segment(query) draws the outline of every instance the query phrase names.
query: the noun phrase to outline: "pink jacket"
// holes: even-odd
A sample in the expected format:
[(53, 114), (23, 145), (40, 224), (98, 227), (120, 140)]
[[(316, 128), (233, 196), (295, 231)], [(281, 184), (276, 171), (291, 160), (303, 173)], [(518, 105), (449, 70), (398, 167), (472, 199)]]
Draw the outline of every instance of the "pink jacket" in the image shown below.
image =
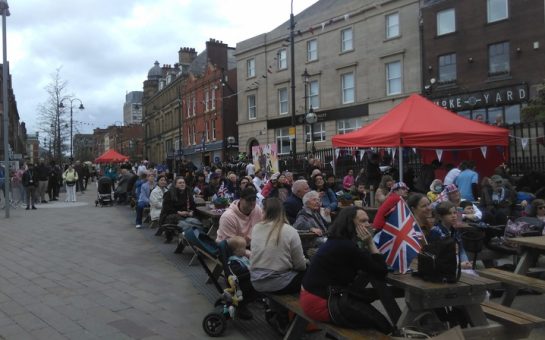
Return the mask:
[(239, 200), (235, 200), (223, 214), (220, 218), (216, 242), (218, 242), (236, 236), (243, 236), (246, 240), (247, 244), (250, 244), (252, 231), (254, 225), (262, 221), (262, 209), (257, 205), (248, 217), (240, 211), (238, 206)]

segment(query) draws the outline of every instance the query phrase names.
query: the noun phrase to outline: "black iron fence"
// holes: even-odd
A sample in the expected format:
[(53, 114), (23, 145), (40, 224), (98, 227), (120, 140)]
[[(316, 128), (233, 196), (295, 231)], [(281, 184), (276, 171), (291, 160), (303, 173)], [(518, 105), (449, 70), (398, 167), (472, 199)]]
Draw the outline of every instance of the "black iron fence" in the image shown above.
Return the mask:
[[(509, 147), (509, 160), (508, 165), (514, 175), (523, 175), (531, 171), (545, 172), (545, 122), (535, 122), (533, 123), (519, 123), (506, 126), (510, 130)], [(316, 150), (314, 154), (315, 158), (319, 159), (319, 167), (325, 172), (330, 173), (334, 172), (338, 176), (344, 176), (348, 169), (353, 169), (355, 173), (366, 166), (369, 153), (359, 149), (342, 148), (337, 151), (333, 148)], [(307, 172), (310, 153), (301, 152), (296, 154), (295, 162), (291, 154), (279, 155), (280, 171), (288, 170), (300, 174)], [(404, 158), (405, 163), (404, 168), (411, 169), (417, 177), (422, 163), (419, 154), (405, 149)], [(387, 149), (377, 149), (383, 156), (382, 164), (388, 164), (387, 158), (391, 151)], [(396, 169), (398, 164), (392, 164)]]

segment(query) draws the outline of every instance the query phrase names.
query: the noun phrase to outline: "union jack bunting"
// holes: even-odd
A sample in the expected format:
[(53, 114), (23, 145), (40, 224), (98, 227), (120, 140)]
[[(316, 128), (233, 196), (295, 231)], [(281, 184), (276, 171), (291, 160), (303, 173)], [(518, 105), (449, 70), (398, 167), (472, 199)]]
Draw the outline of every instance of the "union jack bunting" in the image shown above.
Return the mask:
[(379, 238), (378, 247), (379, 251), (386, 256), (386, 263), (396, 271), (402, 273), (406, 273), (409, 269), (410, 263), (417, 255), (421, 249), (419, 241), (423, 236), (422, 230), (415, 220), (409, 208), (402, 198), (392, 210), (388, 216)]

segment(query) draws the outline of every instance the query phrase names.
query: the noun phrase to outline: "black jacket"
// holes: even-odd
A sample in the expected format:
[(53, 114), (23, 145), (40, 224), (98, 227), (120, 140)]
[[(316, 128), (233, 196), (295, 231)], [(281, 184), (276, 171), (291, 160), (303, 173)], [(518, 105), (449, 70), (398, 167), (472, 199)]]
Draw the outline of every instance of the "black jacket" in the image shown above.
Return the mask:
[(176, 189), (176, 197), (173, 197), (173, 191), (170, 189), (166, 191), (163, 197), (163, 202), (162, 209), (160, 215), (160, 224), (164, 224), (165, 219), (168, 215), (175, 214), (179, 211), (194, 211), (196, 207), (191, 191), (188, 186), (184, 192)]
[(39, 179), (38, 176), (37, 171), (33, 169), (27, 169), (23, 174), (22, 179), (22, 183), (24, 187), (32, 186), (36, 187), (38, 184)]

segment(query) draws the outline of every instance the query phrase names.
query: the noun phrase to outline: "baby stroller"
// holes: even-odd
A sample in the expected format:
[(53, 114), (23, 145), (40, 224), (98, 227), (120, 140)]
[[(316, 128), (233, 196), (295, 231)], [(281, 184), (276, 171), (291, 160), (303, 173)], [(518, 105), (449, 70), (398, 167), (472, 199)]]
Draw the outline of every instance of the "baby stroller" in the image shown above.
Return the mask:
[[(225, 332), (227, 325), (227, 320), (238, 318), (237, 310), (242, 304), (246, 304), (256, 299), (258, 295), (251, 285), (249, 269), (241, 264), (237, 261), (228, 261), (231, 253), (226, 240), (217, 244), (207, 235), (200, 229), (195, 227), (184, 230), (184, 237), (190, 247), (194, 250), (198, 260), (201, 265), (218, 291), (222, 295), (214, 302), (214, 311), (206, 315), (203, 320), (202, 325), (203, 329), (208, 336), (215, 337), (221, 336)], [(222, 289), (221, 285), (217, 281), (216, 276), (209, 270), (207, 265), (203, 258), (202, 251), (206, 252), (210, 256), (216, 258), (222, 263), (223, 273), (226, 288)]]
[(95, 206), (101, 205), (101, 207), (107, 205), (113, 205), (113, 199), (112, 195), (113, 183), (112, 179), (106, 176), (102, 176), (97, 182), (97, 200), (95, 200)]

